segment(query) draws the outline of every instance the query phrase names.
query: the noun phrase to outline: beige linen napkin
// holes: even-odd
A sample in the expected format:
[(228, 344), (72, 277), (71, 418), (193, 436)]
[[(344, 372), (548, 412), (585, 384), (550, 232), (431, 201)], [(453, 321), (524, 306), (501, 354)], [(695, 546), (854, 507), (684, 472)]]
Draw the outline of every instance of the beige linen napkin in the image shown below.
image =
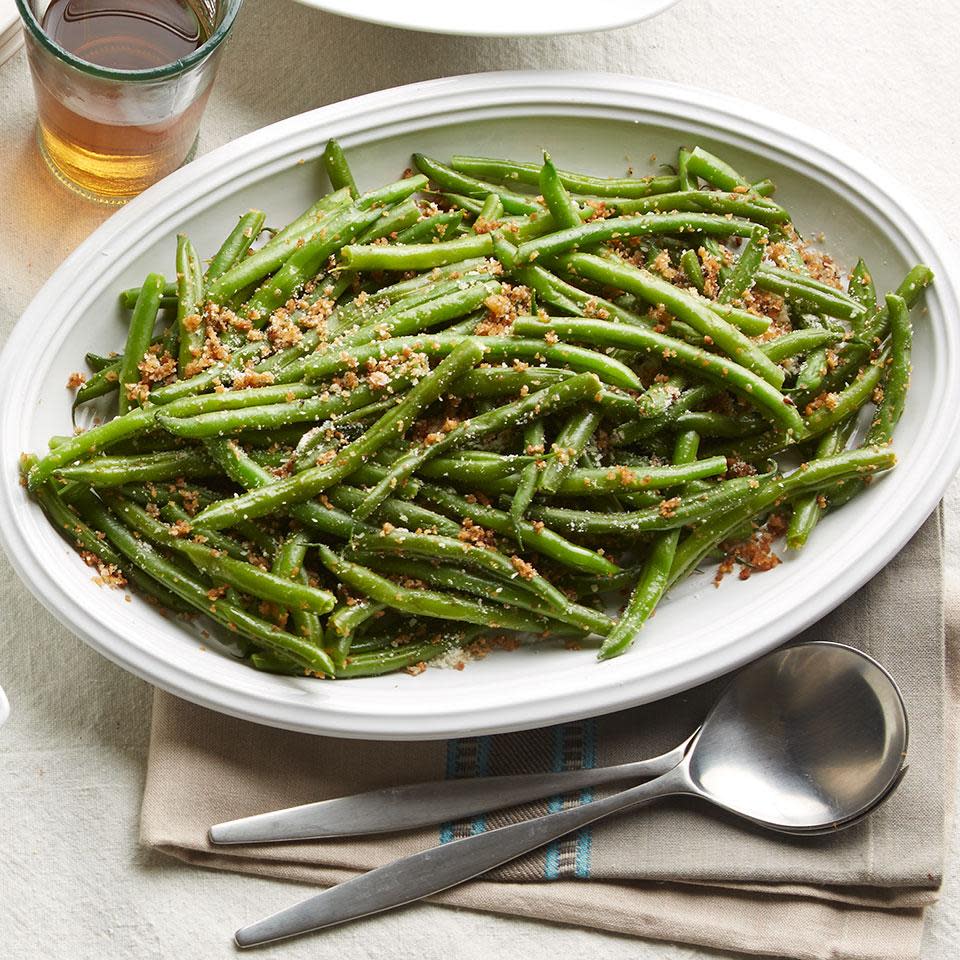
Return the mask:
[[(940, 517), (934, 514), (897, 558), (851, 599), (802, 636), (851, 643), (879, 659), (901, 684), (911, 721), (910, 771), (896, 795), (862, 825), (833, 837), (802, 840), (772, 835), (691, 801), (665, 803), (593, 826), (475, 881), (433, 898), (441, 903), (746, 952), (808, 958), (899, 960), (918, 956), (924, 906), (935, 901), (942, 874), (945, 780), (953, 777), (954, 739), (944, 722), (944, 703), (956, 704), (955, 648), (945, 641)], [(334, 740), (266, 728), (220, 715), (157, 692), (141, 824), (142, 843), (195, 864), (328, 885), (425, 847), (556, 807), (559, 800), (399, 835), (256, 847), (212, 848), (205, 839), (209, 824), (277, 808), (404, 782), (603, 765), (650, 756), (679, 742), (702, 719), (722, 680), (671, 698), (621, 713), (540, 730), (451, 741), (402, 744)], [(589, 802), (588, 793), (566, 802)]]

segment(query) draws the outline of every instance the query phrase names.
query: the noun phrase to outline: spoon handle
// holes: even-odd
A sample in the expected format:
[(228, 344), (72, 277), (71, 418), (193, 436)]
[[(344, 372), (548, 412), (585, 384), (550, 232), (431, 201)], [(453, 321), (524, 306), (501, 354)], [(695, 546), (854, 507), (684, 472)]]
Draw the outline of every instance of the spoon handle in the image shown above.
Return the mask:
[(210, 841), (217, 844), (260, 843), (382, 833), (427, 826), (533, 801), (547, 796), (629, 780), (640, 780), (661, 775), (675, 766), (684, 755), (689, 740), (665, 754), (648, 760), (608, 767), (540, 774), (518, 775), (421, 783), (372, 791), (271, 812), (214, 825), (209, 832)]
[(654, 780), (588, 804), (514, 824), (436, 847), (382, 866), (237, 931), (234, 937), (238, 946), (248, 947), (290, 937), (404, 905), (460, 884), (556, 839), (605, 817), (668, 795), (687, 792), (686, 772), (681, 764)]

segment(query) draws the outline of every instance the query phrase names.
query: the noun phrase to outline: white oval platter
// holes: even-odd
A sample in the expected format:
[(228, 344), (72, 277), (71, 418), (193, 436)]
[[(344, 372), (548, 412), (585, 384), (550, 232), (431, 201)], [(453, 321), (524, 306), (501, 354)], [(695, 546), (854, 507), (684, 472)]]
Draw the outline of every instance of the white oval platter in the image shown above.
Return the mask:
[[(783, 642), (830, 611), (891, 559), (935, 507), (960, 461), (960, 352), (957, 293), (947, 267), (954, 254), (936, 226), (872, 163), (825, 136), (754, 106), (693, 88), (614, 75), (538, 71), (455, 77), (379, 92), (310, 112), (261, 129), (192, 162), (121, 209), (74, 252), (43, 287), (13, 331), (0, 362), (0, 535), (19, 574), (44, 605), (96, 650), (143, 678), (186, 699), (256, 722), (332, 736), (389, 739), (426, 739), (525, 728), (607, 712), (670, 695), (736, 667)], [(332, 134), (342, 139), (361, 185), (378, 185), (400, 174), (414, 149), (444, 157), (459, 152), (534, 159), (547, 147), (561, 166), (610, 175), (654, 170), (654, 156), (670, 161), (679, 142), (716, 148), (751, 177), (772, 176), (802, 231), (823, 231), (827, 246), (848, 267), (863, 254), (881, 290), (892, 288), (914, 262), (927, 262), (938, 276), (917, 316), (913, 387), (896, 438), (900, 465), (858, 499), (820, 524), (804, 551), (770, 572), (741, 583), (732, 577), (715, 590), (707, 570), (670, 595), (630, 652), (615, 661), (596, 663), (593, 652), (534, 646), (472, 662), (466, 668), (341, 682), (283, 678), (257, 673), (146, 604), (91, 584), (91, 572), (55, 532), (18, 483), (19, 452), (43, 450), (49, 435), (63, 433), (70, 423), (70, 398), (64, 384), (87, 350), (111, 350), (123, 342), (125, 319), (116, 305), (117, 290), (137, 284), (150, 268), (172, 273), (176, 232), (186, 230), (202, 252), (213, 251), (243, 209), (262, 207), (273, 224), (291, 219), (325, 188), (314, 160)]]

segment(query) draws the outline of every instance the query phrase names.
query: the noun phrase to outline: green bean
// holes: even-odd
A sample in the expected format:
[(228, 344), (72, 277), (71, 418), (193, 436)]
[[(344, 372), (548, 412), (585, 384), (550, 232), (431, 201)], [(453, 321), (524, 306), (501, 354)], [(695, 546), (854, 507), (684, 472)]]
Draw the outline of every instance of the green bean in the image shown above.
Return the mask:
[(882, 378), (890, 357), (890, 347), (886, 346), (881, 352), (877, 360), (867, 366), (862, 376), (857, 379), (848, 387), (838, 394), (834, 395), (832, 403), (816, 409), (807, 419), (808, 435), (819, 436), (860, 408), (871, 399)]
[(493, 193), (497, 194), (505, 210), (514, 214), (526, 214), (542, 210), (541, 205), (529, 198), (492, 185), (463, 174), (439, 162), (416, 152), (413, 156), (414, 164), (420, 172), (443, 189), (448, 190), (476, 199), (483, 199), (489, 194)]
[[(568, 568), (601, 576), (607, 576), (619, 572), (619, 567), (600, 553), (572, 543), (548, 528), (539, 526), (524, 520), (518, 526), (523, 539), (523, 548), (541, 554)], [(472, 502), (449, 491), (432, 484), (422, 484), (421, 493), (422, 499), (448, 515), (480, 525), (504, 536), (513, 537), (517, 531), (509, 514), (477, 502)]]
[(687, 279), (700, 295), (704, 295), (705, 285), (705, 279), (700, 261), (695, 251), (687, 248), (681, 256), (680, 261), (680, 265)]
[[(275, 482), (275, 477), (258, 464), (233, 441), (219, 440), (206, 441), (205, 447), (210, 457), (239, 485), (248, 489), (257, 489)], [(306, 527), (319, 533), (347, 540), (364, 525), (357, 524), (350, 515), (334, 507), (332, 503), (324, 506), (313, 500), (291, 506), (289, 514)], [(348, 488), (339, 486), (332, 493), (341, 493)], [(235, 525), (239, 527), (242, 521), (238, 521)], [(361, 491), (356, 491), (358, 496), (362, 496)]]
[(344, 665), (338, 668), (337, 679), (367, 677), (390, 673), (427, 662), (449, 649), (465, 642), (477, 635), (476, 631), (462, 629), (449, 635), (436, 635), (429, 641), (408, 644), (351, 656)]
[[(676, 552), (680, 531), (676, 529), (659, 534), (654, 541), (643, 568), (642, 574), (619, 621), (606, 638), (597, 657), (602, 660), (613, 658), (623, 653), (633, 642), (636, 635), (653, 612), (666, 590), (667, 582)], [(673, 461), (675, 465), (682, 465), (696, 460), (699, 444), (699, 436), (694, 432), (684, 432), (675, 441)]]
[(320, 351), (360, 344), (383, 338), (392, 329), (415, 333), (424, 328), (444, 323), (470, 312), (483, 299), (476, 296), (478, 287), (488, 293), (500, 292), (501, 284), (487, 274), (477, 271), (463, 277), (442, 279), (413, 290), (391, 303), (388, 298), (370, 298), (361, 306), (349, 304), (337, 309), (328, 322), (328, 332), (333, 335), (333, 343), (319, 343), (315, 346)]
[(641, 298), (652, 306), (663, 306), (702, 335), (710, 338), (717, 348), (739, 364), (778, 388), (783, 383), (784, 372), (739, 330), (712, 312), (701, 299), (686, 292), (649, 272), (622, 262), (613, 262), (598, 257), (580, 254), (567, 257), (564, 263), (589, 278), (621, 288)]
[[(822, 499), (818, 493), (810, 493), (796, 499), (794, 505), (786, 535), (787, 546), (793, 550), (802, 549), (823, 512)], [(836, 425), (818, 441), (816, 449), (816, 459), (821, 459), (839, 454), (843, 451), (855, 425), (855, 417), (851, 417)]]
[(357, 243), (362, 244), (372, 243), (381, 238), (396, 240), (399, 233), (415, 224), (420, 218), (420, 209), (416, 202), (410, 197), (391, 208), (383, 208), (380, 217), (373, 222), (366, 230), (357, 237)]
[[(725, 456), (714, 456), (679, 466), (644, 466), (632, 467), (618, 465), (596, 468), (574, 468), (558, 486), (556, 494), (566, 497), (592, 497), (604, 494), (663, 488), (724, 474), (728, 468)], [(508, 492), (514, 487), (515, 479), (509, 478), (491, 485), (494, 493)]]
[(339, 427), (348, 424), (358, 423), (371, 418), (377, 417), (396, 404), (397, 400), (396, 396), (389, 396), (385, 399), (370, 403), (337, 417), (336, 422)]
[(244, 661), (256, 671), (289, 676), (303, 676), (304, 672), (301, 666), (292, 658), (284, 654), (254, 649)]
[(542, 477), (544, 464), (542, 459), (545, 449), (545, 428), (543, 418), (538, 418), (525, 426), (523, 434), (523, 446), (525, 454), (533, 454), (532, 459), (522, 467), (518, 484), (512, 498), (509, 512), (517, 542), (523, 545), (522, 523), (527, 509), (532, 501)]
[[(153, 518), (139, 507), (118, 497), (110, 497), (110, 506), (126, 524), (158, 545), (182, 554), (201, 571), (216, 581), (224, 582), (240, 591), (287, 608), (294, 606), (320, 613), (326, 613), (333, 609), (336, 601), (329, 591), (309, 586), (274, 574), (249, 563), (238, 561), (200, 543), (177, 536), (169, 527)], [(203, 529), (204, 525), (197, 517), (196, 528)]]
[(912, 330), (908, 310), (904, 299), (894, 294), (887, 294), (885, 303), (891, 326), (890, 360), (884, 375), (882, 388), (883, 394), (867, 436), (866, 444), (887, 444), (891, 442), (894, 428), (899, 421), (902, 414), (909, 385), (911, 372)]
[(734, 506), (751, 494), (758, 481), (753, 476), (719, 481), (708, 491), (689, 495), (679, 494), (675, 497), (666, 497), (650, 507), (629, 511), (578, 510), (564, 507), (538, 506), (531, 508), (531, 517), (543, 521), (559, 532), (571, 536), (614, 537), (633, 539), (653, 533), (679, 529), (690, 524), (699, 523)]
[[(547, 303), (560, 305), (565, 311), (574, 315), (616, 320), (634, 325), (653, 326), (657, 321), (633, 312), (616, 303), (584, 290), (562, 279), (538, 265), (527, 265), (513, 270), (513, 276), (539, 293)], [(572, 308), (565, 304), (573, 304)]]
[(761, 431), (765, 425), (759, 418), (747, 416), (728, 416), (714, 412), (695, 411), (683, 413), (678, 416), (671, 426), (678, 431), (695, 431), (702, 437), (742, 438)]
[(790, 218), (788, 212), (776, 203), (754, 195), (732, 192), (691, 190), (659, 195), (647, 198), (632, 200), (628, 199), (608, 198), (603, 201), (606, 207), (621, 215), (636, 213), (678, 212), (707, 213), (740, 217), (768, 227), (788, 222)]
[[(500, 366), (477, 368), (460, 378), (455, 386), (455, 394), (460, 397), (490, 398), (519, 395), (525, 387), (529, 390), (539, 390), (549, 385), (569, 379), (576, 374), (571, 370), (549, 367), (529, 367), (525, 369)], [(630, 394), (602, 385), (599, 395), (593, 399), (607, 417), (616, 423), (638, 418), (639, 414), (637, 401)]]
[[(572, 287), (542, 267), (535, 265), (510, 268), (513, 277), (536, 293), (541, 301), (572, 315), (579, 315), (581, 311), (578, 301), (581, 297), (587, 301), (589, 295)], [(514, 247), (511, 256), (516, 260), (516, 248)], [(568, 295), (568, 291), (573, 292), (576, 299), (572, 299)]]
[(319, 395), (324, 388), (299, 384), (281, 384), (226, 390), (213, 394), (205, 394), (182, 398), (163, 405), (163, 416), (185, 418), (225, 410), (229, 410), (310, 399)]
[(372, 602), (368, 600), (359, 600), (350, 605), (346, 604), (337, 608), (328, 618), (325, 636), (327, 644), (332, 651), (332, 656), (339, 671), (345, 665), (350, 654), (354, 631), (364, 622), (378, 615), (386, 608), (384, 604)]
[[(464, 374), (456, 384), (455, 389), (457, 397), (492, 398), (517, 395), (525, 386), (528, 390), (536, 389), (568, 379), (575, 375), (573, 371), (556, 367), (529, 366), (522, 369), (515, 366), (500, 365), (479, 367)], [(635, 402), (628, 394), (615, 394), (630, 403)]]
[(687, 161), (687, 170), (720, 190), (733, 191), (738, 187), (749, 186), (749, 182), (737, 171), (727, 163), (701, 147), (697, 146), (689, 154)]
[(442, 561), (453, 561), (470, 569), (478, 570), (501, 580), (512, 582), (536, 595), (559, 611), (568, 612), (569, 601), (560, 591), (528, 565), (520, 565), (518, 556), (511, 559), (497, 551), (473, 545), (462, 540), (438, 535), (412, 533), (408, 531), (393, 531), (359, 536), (351, 540), (350, 550), (362, 556), (387, 554), (400, 557), (413, 556)]
[(659, 376), (636, 402), (640, 418), (656, 418), (662, 415), (673, 403), (680, 394), (686, 383), (685, 379), (681, 376), (676, 375), (668, 377)]
[[(160, 308), (175, 308), (177, 305), (177, 291), (175, 282), (169, 282), (164, 284), (160, 304)], [(142, 287), (134, 287), (125, 289), (121, 292), (118, 299), (122, 308), (132, 310), (135, 306), (137, 300), (141, 293)]]
[(372, 323), (341, 335), (326, 351), (317, 351), (316, 357), (332, 353), (342, 354), (344, 348), (357, 345), (369, 344), (374, 336), (380, 340), (408, 335), (414, 335), (432, 327), (446, 323), (472, 313), (503, 288), (499, 281), (488, 279), (463, 284), (453, 280), (439, 284), (434, 291), (435, 295), (421, 301), (419, 297), (413, 297), (385, 311)]
[(764, 266), (757, 270), (755, 277), (756, 287), (779, 295), (787, 301), (839, 319), (852, 320), (865, 314), (866, 310), (861, 304), (839, 291), (799, 274), (779, 268)]
[(413, 175), (387, 184), (381, 187), (363, 194), (355, 200), (355, 206), (361, 210), (368, 210), (398, 203), (420, 191), (427, 185), (427, 177), (418, 175)]
[(586, 409), (572, 414), (558, 434), (552, 448), (556, 456), (548, 462), (542, 474), (538, 488), (546, 494), (555, 493), (573, 468), (599, 426), (601, 419), (600, 413), (595, 409)]
[(265, 215), (263, 211), (252, 209), (241, 216), (238, 222), (209, 263), (204, 278), (204, 283), (208, 284), (219, 277), (243, 258), (263, 229)]
[[(309, 580), (304, 565), (309, 539), (303, 531), (294, 531), (283, 542), (273, 562), (272, 573), (276, 576), (294, 580), (304, 586), (309, 586)], [(294, 604), (289, 609), (289, 615), (297, 634), (319, 646), (323, 644), (324, 632), (316, 612)]]
[(142, 482), (173, 479), (177, 477), (192, 478), (204, 478), (215, 476), (217, 472), (206, 458), (195, 449), (186, 448), (146, 455), (140, 454), (133, 456), (98, 456), (75, 465), (59, 467), (54, 471), (54, 475), (65, 480), (75, 480), (94, 487), (110, 487), (132, 482)]
[(435, 243), (413, 243), (393, 246), (383, 245), (346, 245), (340, 252), (341, 259), (348, 268), (355, 270), (388, 270), (392, 271), (425, 270), (460, 262), (469, 258), (490, 256), (494, 247), (491, 234), (478, 235), (468, 235), (452, 240)]
[(518, 250), (519, 263), (527, 263), (540, 258), (551, 258), (566, 252), (579, 250), (582, 246), (594, 246), (615, 239), (640, 236), (681, 235), (700, 232), (722, 237), (750, 235), (755, 225), (748, 220), (717, 215), (692, 213), (642, 214), (590, 221), (577, 227), (557, 231), (521, 243)]
[(46, 482), (56, 469), (76, 460), (84, 455), (109, 446), (117, 441), (148, 429), (155, 421), (156, 407), (149, 406), (135, 409), (124, 415), (72, 437), (66, 442), (58, 446), (37, 462), (28, 474), (28, 486), (31, 491)]
[(206, 298), (218, 303), (223, 303), (235, 294), (277, 270), (300, 245), (319, 235), (337, 214), (339, 210), (350, 205), (350, 194), (346, 188), (334, 192), (312, 206), (308, 211), (252, 254), (241, 259), (237, 263), (207, 285)]
[(449, 235), (454, 235), (463, 220), (463, 214), (459, 211), (450, 211), (432, 215), (420, 220), (398, 233), (396, 239), (399, 244), (410, 244), (423, 243), (443, 240)]
[(583, 339), (593, 343), (626, 348), (637, 352), (657, 355), (675, 364), (725, 386), (743, 396), (778, 423), (800, 435), (804, 432), (803, 422), (792, 403), (773, 386), (744, 367), (673, 338), (667, 337), (650, 330), (602, 321), (551, 318), (549, 325), (536, 321), (518, 320), (514, 325), (514, 332), (521, 336), (533, 336), (538, 329), (545, 334), (551, 330), (562, 338)]
[(255, 256), (282, 248), (285, 256), (277, 261), (266, 273), (272, 272), (299, 243), (306, 240), (316, 232), (319, 223), (328, 214), (349, 204), (352, 199), (347, 189), (341, 188), (321, 197), (295, 218), (279, 230), (270, 230), (272, 236), (255, 252)]
[(340, 144), (332, 137), (327, 143), (322, 156), (322, 162), (334, 190), (347, 189), (352, 197), (357, 199), (359, 192), (345, 155)]
[[(678, 178), (671, 176), (635, 178), (600, 178), (558, 169), (558, 179), (571, 192), (604, 196), (640, 197), (655, 193), (667, 192), (677, 189)], [(515, 182), (538, 186), (541, 167), (539, 164), (465, 156), (454, 156), (450, 165), (456, 171), (474, 176), (502, 182)]]
[(351, 390), (335, 394), (325, 391), (319, 395), (289, 402), (264, 404), (252, 407), (227, 408), (189, 416), (168, 416), (164, 407), (156, 421), (166, 430), (176, 436), (199, 439), (231, 435), (246, 430), (272, 430), (290, 424), (319, 421), (365, 406), (383, 396), (385, 392), (404, 389), (411, 382), (408, 377), (396, 376), (385, 389), (361, 384)]
[[(387, 475), (388, 470), (386, 466), (373, 462), (367, 462), (358, 467), (344, 482), (357, 487), (365, 487), (377, 483)], [(419, 491), (419, 481), (415, 478), (411, 478), (398, 484), (393, 491), (393, 495), (397, 500), (406, 501), (414, 499)], [(255, 454), (251, 455), (252, 459), (269, 468), (275, 466), (283, 466), (287, 461), (287, 454), (280, 453), (278, 462), (272, 463), (273, 457), (269, 456), (262, 459)]]
[(121, 360), (114, 360), (92, 375), (75, 393), (73, 405), (74, 409), (83, 403), (101, 396), (104, 396), (118, 389)]
[(795, 390), (801, 394), (813, 394), (819, 390), (828, 369), (827, 363), (828, 359), (826, 348), (820, 348), (809, 353), (798, 372), (795, 384)]
[(160, 300), (165, 282), (164, 278), (158, 274), (150, 274), (145, 280), (133, 311), (126, 343), (119, 371), (119, 413), (126, 413), (132, 403), (129, 391), (140, 381), (139, 365), (149, 347), (159, 308)]
[(820, 328), (809, 328), (790, 331), (760, 345), (760, 348), (769, 359), (774, 362), (780, 362), (790, 357), (812, 352), (837, 343), (841, 340), (842, 336), (829, 330)]
[(543, 159), (543, 164), (539, 178), (540, 191), (558, 228), (563, 229), (579, 227), (582, 222), (578, 211), (573, 204), (548, 154), (544, 152)]
[(679, 147), (677, 155), (678, 189), (682, 191), (697, 190), (699, 185), (696, 175), (690, 173), (689, 164), (690, 151), (684, 147)]
[(394, 558), (387, 556), (377, 556), (375, 562), (378, 570), (422, 581), (436, 587), (463, 592), (534, 613), (544, 617), (584, 628), (585, 623), (591, 624), (586, 629), (601, 635), (606, 634), (613, 625), (609, 617), (599, 611), (579, 604), (572, 604), (573, 615), (561, 610), (528, 591), (501, 580), (487, 579), (455, 567), (439, 565), (434, 562), (418, 561), (408, 557)]
[[(484, 349), (484, 360), (488, 362), (521, 360), (526, 362), (545, 361), (555, 365), (566, 365), (575, 371), (594, 373), (606, 383), (628, 389), (637, 389), (641, 384), (635, 373), (623, 363), (596, 351), (567, 344), (548, 344), (541, 340), (521, 339), (505, 336), (483, 336), (480, 341)], [(303, 378), (311, 382), (327, 379), (355, 365), (361, 366), (371, 359), (383, 359), (411, 351), (434, 357), (446, 355), (462, 341), (462, 337), (441, 333), (418, 336), (399, 337), (354, 347), (346, 357), (332, 351), (311, 357), (303, 367)], [(541, 337), (547, 332), (547, 328), (537, 325), (535, 334)], [(520, 320), (527, 325), (538, 321)]]
[(85, 361), (92, 372), (95, 373), (99, 372), (105, 368), (118, 362), (120, 358), (119, 354), (113, 353), (107, 356), (102, 355), (92, 352), (85, 353)]
[[(121, 391), (120, 415), (78, 435), (51, 438), (46, 456), (22, 458), (28, 488), (96, 565), (110, 564), (164, 603), (208, 613), (235, 634), (240, 655), (250, 666), (286, 675), (368, 676), (413, 665), (488, 630), (590, 639), (604, 659), (626, 649), (667, 589), (705, 559), (730, 555), (783, 505), (790, 549), (801, 547), (825, 510), (838, 508), (896, 460), (886, 447), (905, 404), (911, 345), (909, 311), (933, 275), (916, 266), (891, 296), (881, 303), (862, 260), (843, 289), (821, 281), (768, 180), (755, 182), (701, 147), (677, 150), (677, 177), (605, 179), (558, 170), (546, 152), (540, 164), (465, 157), (447, 165), (417, 154), (418, 173), (359, 196), (340, 146), (331, 140), (324, 158), (334, 189), (251, 251), (266, 217), (252, 210), (235, 222), (205, 274), (188, 239), (178, 239), (176, 286), (157, 277), (121, 299), (135, 309), (123, 355), (89, 354), (90, 379), (74, 393), (75, 404)], [(861, 410), (871, 399), (877, 407), (864, 449), (844, 450)], [(629, 588), (631, 598), (616, 625), (598, 601)], [(169, 355), (179, 360), (179, 377), (151, 383), (154, 366)], [(142, 315), (148, 297), (154, 315), (172, 297), (156, 337)], [(770, 457), (811, 457), (787, 477)], [(312, 548), (323, 562), (318, 581), (303, 565)], [(762, 290), (779, 315), (748, 293)]]
[(231, 631), (267, 648), (294, 657), (307, 672), (320, 676), (333, 674), (333, 663), (324, 651), (229, 602), (223, 599), (210, 596), (206, 588), (184, 574), (182, 570), (143, 540), (137, 538), (106, 509), (91, 499), (86, 506), (95, 524), (128, 559), (182, 599)]
[(208, 507), (202, 513), (202, 523), (216, 529), (230, 524), (234, 519), (263, 516), (279, 508), (311, 498), (350, 474), (387, 442), (405, 433), (424, 409), (436, 400), (463, 369), (475, 362), (476, 345), (468, 340), (462, 343), (451, 363), (442, 364), (410, 390), (397, 406), (383, 414), (367, 432), (338, 452), (336, 458), (328, 464), (311, 468), (293, 476)]
[[(536, 466), (537, 456), (501, 455), (491, 454), (489, 458), (467, 456), (468, 450), (460, 453), (453, 452), (449, 457), (439, 456), (418, 465), (417, 474), (427, 479), (438, 480), (470, 490), (481, 490), (491, 483), (506, 478), (531, 466)], [(528, 427), (535, 427), (542, 420), (534, 420)]]
[[(396, 526), (412, 530), (434, 531), (447, 536), (456, 536), (460, 529), (459, 525), (417, 503), (397, 498), (388, 498), (379, 506), (378, 519)], [(342, 483), (329, 489), (326, 493), (329, 502), (341, 510), (352, 513), (364, 499), (364, 491)], [(357, 524), (354, 533), (367, 529), (366, 525)]]
[(373, 600), (394, 609), (414, 615), (481, 625), (492, 628), (536, 633), (544, 629), (546, 622), (523, 612), (485, 604), (453, 593), (443, 593), (419, 589), (408, 589), (380, 576), (368, 568), (340, 557), (327, 547), (321, 545), (317, 548), (322, 561), (329, 571), (342, 582)]
[[(805, 439), (820, 437), (839, 423), (858, 412), (873, 396), (880, 383), (889, 360), (890, 352), (887, 346), (875, 360), (862, 369), (861, 375), (840, 393), (832, 395), (830, 402), (813, 411), (807, 419)], [(736, 445), (726, 453), (731, 457), (749, 462), (753, 462), (771, 457), (791, 447), (798, 439), (779, 432), (766, 432)]]
[(873, 315), (877, 310), (877, 294), (872, 277), (862, 257), (850, 273), (847, 292), (849, 296), (864, 307), (866, 312), (852, 322), (852, 331), (855, 337), (863, 335), (863, 324), (867, 316)]
[(178, 234), (176, 259), (178, 300), (176, 317), (179, 347), (178, 360), (178, 370), (182, 378), (188, 365), (194, 361), (200, 354), (205, 336), (201, 319), (198, 313), (202, 306), (203, 290), (203, 275), (199, 257), (188, 237), (183, 234)]
[(486, 199), (478, 199), (446, 191), (433, 191), (428, 188), (424, 192), (428, 194), (436, 193), (451, 210), (457, 210), (458, 212), (470, 214), (475, 217), (479, 217)]
[(490, 193), (485, 198), (476, 219), (474, 226), (474, 233), (481, 233), (486, 231), (476, 229), (477, 225), (490, 224), (498, 220), (504, 213), (502, 201), (497, 193)]
[(742, 297), (754, 283), (757, 271), (761, 265), (768, 240), (768, 235), (766, 231), (757, 229), (751, 236), (744, 245), (737, 261), (728, 278), (719, 292), (717, 298), (721, 303), (729, 303)]

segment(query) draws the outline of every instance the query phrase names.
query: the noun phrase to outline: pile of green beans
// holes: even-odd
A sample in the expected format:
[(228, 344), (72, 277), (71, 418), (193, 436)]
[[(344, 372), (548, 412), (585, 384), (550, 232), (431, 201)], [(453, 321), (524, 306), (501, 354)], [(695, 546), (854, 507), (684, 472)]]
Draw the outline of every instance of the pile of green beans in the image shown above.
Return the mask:
[[(917, 265), (896, 290), (880, 298), (862, 260), (847, 277), (801, 239), (769, 180), (747, 177), (702, 147), (679, 148), (675, 169), (653, 177), (604, 178), (537, 163), (459, 156), (448, 163), (416, 153), (406, 177), (362, 194), (342, 148), (331, 140), (321, 160), (331, 190), (285, 227), (268, 230), (264, 211), (248, 210), (205, 264), (186, 235), (177, 237), (174, 282), (155, 272), (119, 297), (130, 316), (126, 342), (115, 354), (88, 353), (74, 408), (96, 401), (99, 423), (22, 457), (26, 487), (54, 525), (107, 582), (132, 584), (155, 604), (208, 617), (251, 668), (292, 675), (349, 678), (411, 670), (451, 649), (519, 636), (598, 646), (601, 660), (620, 655), (633, 643), (669, 588), (711, 559), (767, 570), (771, 538), (785, 529), (787, 549), (802, 549), (824, 512), (840, 507), (896, 462), (890, 443), (907, 398), (912, 340), (910, 313), (933, 275)], [(800, 468), (780, 467), (780, 453)]]

